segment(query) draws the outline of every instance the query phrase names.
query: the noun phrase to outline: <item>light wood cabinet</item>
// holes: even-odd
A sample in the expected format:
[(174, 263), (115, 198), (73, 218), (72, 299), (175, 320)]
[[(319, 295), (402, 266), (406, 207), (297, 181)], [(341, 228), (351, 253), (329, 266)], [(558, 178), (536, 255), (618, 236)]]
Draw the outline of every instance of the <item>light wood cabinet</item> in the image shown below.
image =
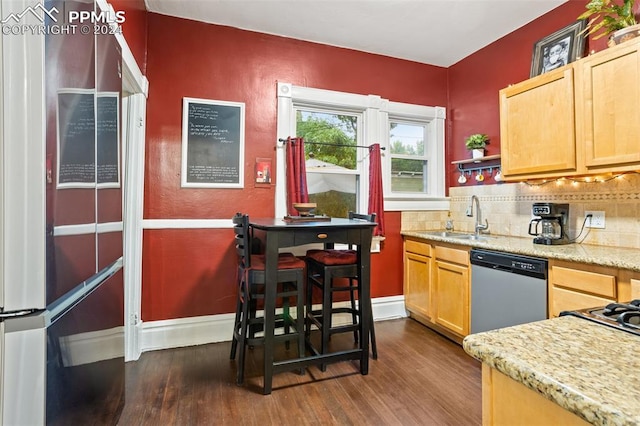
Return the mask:
[(434, 288), (435, 310), (435, 323), (463, 337), (469, 334), (470, 326), (470, 285), (469, 251), (445, 246), (435, 246)]
[(431, 254), (432, 248), (430, 244), (410, 239), (405, 239), (404, 244), (404, 274), (403, 279), (405, 303), (405, 308), (413, 315), (422, 316), (421, 320), (430, 320), (432, 316), (431, 312), (432, 298), (431, 282), (432, 260)]
[(547, 176), (563, 176), (577, 171), (577, 163), (575, 121), (574, 71), (572, 66), (564, 67), (501, 90), (499, 94), (500, 100), (501, 151), (502, 173), (504, 179)]
[(640, 132), (640, 44), (635, 41), (623, 43), (615, 48), (610, 48), (577, 62), (576, 70), (580, 73), (577, 79), (580, 89), (576, 91), (578, 110), (578, 140), (584, 141), (585, 149), (585, 166), (589, 172), (636, 170), (640, 164), (640, 149), (638, 149), (638, 136)]
[(585, 426), (589, 424), (584, 420), (522, 384), (483, 363), (482, 368), (482, 426), (499, 425), (548, 425)]
[(404, 288), (405, 306), (411, 317), (436, 330), (459, 343), (469, 333), (470, 327), (470, 284), (469, 249), (443, 243), (434, 243), (430, 244), (416, 239), (405, 237), (404, 246), (404, 276), (403, 280)]
[(640, 151), (637, 144), (637, 136), (640, 132), (640, 38), (606, 49), (563, 67), (500, 90), (501, 149), (502, 169), (504, 180), (518, 180), (607, 173), (637, 170), (640, 165)]
[(618, 300), (618, 269), (592, 265), (561, 261), (550, 259), (549, 264), (549, 317), (558, 317), (561, 311), (583, 309), (603, 306)]

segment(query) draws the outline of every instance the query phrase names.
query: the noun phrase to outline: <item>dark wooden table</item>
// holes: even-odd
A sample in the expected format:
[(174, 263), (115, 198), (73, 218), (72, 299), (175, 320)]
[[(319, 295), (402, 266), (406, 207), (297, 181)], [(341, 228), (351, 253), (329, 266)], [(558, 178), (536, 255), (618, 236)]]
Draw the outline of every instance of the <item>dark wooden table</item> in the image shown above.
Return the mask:
[[(369, 330), (371, 318), (370, 289), (370, 252), (373, 230), (376, 223), (353, 219), (333, 218), (329, 221), (287, 222), (283, 219), (269, 218), (250, 218), (250, 226), (264, 233), (265, 243), (265, 267), (266, 291), (264, 304), (265, 336), (264, 359), (264, 381), (263, 394), (270, 394), (272, 389), (272, 378), (274, 374), (320, 364), (355, 359), (360, 359), (360, 372), (364, 375), (368, 374), (369, 348)], [(355, 349), (324, 354), (313, 354), (296, 359), (274, 362), (273, 342), (275, 318), (278, 252), (280, 248), (297, 246), (311, 243), (321, 243), (328, 245), (339, 243), (351, 244), (356, 248), (361, 290), (358, 295), (361, 314), (359, 347)]]

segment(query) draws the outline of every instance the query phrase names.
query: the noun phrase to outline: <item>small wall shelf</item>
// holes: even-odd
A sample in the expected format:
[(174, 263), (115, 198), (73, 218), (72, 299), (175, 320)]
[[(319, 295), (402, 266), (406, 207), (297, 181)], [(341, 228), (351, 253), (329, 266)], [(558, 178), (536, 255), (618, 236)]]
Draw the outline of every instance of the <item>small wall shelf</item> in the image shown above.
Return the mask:
[(456, 164), (458, 168), (461, 172), (470, 171), (481, 171), (491, 169), (499, 168), (501, 155), (497, 154), (498, 155), (492, 155), (479, 158), (453, 161), (450, 163)]

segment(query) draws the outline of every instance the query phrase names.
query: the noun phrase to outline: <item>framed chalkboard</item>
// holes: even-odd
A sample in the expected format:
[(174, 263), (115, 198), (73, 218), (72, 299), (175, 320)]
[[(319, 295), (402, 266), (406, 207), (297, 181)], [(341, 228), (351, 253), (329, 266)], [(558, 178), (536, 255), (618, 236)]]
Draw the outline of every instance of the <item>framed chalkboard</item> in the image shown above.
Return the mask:
[(183, 98), (182, 154), (181, 183), (182, 187), (227, 188), (244, 188), (244, 142), (245, 108), (244, 103), (188, 98)]
[(86, 187), (115, 188), (120, 187), (120, 134), (119, 130), (120, 100), (118, 92), (96, 92), (91, 89), (61, 89), (58, 93), (57, 118), (57, 142), (58, 154), (57, 187), (61, 189)]
[(95, 90), (89, 89), (62, 89), (58, 92), (57, 119), (57, 150), (58, 154), (57, 183), (57, 188), (71, 188), (94, 187), (96, 183), (95, 150)]
[(98, 92), (96, 100), (96, 143), (97, 175), (97, 183), (99, 188), (116, 188), (120, 187), (120, 134), (119, 130), (120, 104), (119, 92)]

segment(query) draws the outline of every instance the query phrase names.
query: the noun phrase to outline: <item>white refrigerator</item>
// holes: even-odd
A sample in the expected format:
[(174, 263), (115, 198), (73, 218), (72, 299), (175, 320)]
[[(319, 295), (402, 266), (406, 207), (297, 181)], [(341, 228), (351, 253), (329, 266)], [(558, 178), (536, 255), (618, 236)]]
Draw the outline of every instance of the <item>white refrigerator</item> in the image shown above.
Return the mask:
[(55, 424), (116, 424), (124, 403), (124, 324), (122, 188), (123, 184), (120, 122), (121, 65), (118, 46), (114, 38), (103, 35), (35, 31), (19, 32), (5, 28), (48, 28), (64, 25), (69, 10), (95, 10), (92, 1), (48, 1), (0, 0), (0, 14), (3, 29), (0, 33), (0, 208), (0, 426)]

